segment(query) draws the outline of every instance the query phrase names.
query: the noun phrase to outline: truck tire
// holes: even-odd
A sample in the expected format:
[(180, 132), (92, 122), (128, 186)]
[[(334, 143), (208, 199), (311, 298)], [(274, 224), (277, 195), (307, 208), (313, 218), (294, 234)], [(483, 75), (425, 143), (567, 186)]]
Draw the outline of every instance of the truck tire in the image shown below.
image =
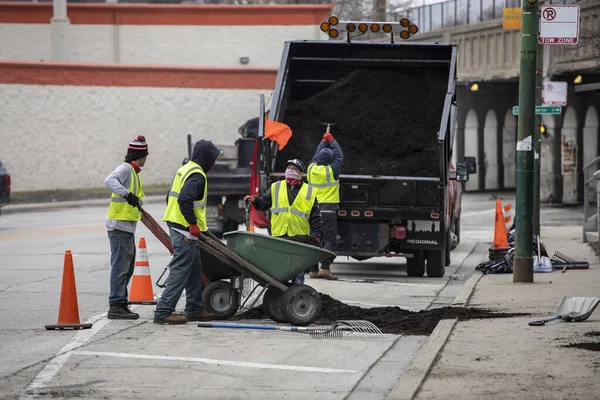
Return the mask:
[(273, 287), (269, 287), (263, 296), (263, 307), (267, 316), (271, 319), (276, 322), (287, 322), (284, 318), (281, 311), (280, 304), (280, 300), (283, 294), (280, 290)]
[(451, 250), (452, 250), (450, 245), (452, 238), (450, 230), (448, 230), (446, 237), (445, 254), (445, 258), (444, 263), (445, 267), (449, 266), (451, 263)]
[(283, 317), (291, 324), (297, 326), (306, 326), (311, 324), (317, 319), (321, 312), (322, 308), (322, 302), (320, 294), (313, 287), (303, 284), (294, 285), (284, 292), (279, 303)]
[(239, 293), (231, 288), (230, 282), (218, 281), (214, 281), (209, 284), (203, 289), (202, 296), (204, 306), (207, 312), (214, 314), (217, 319), (229, 319), (235, 315), (239, 306)]
[(421, 249), (413, 253), (414, 257), (412, 258), (407, 258), (407, 263), (406, 272), (409, 277), (420, 277), (424, 275), (425, 271), (425, 266), (424, 253)]
[(439, 278), (445, 276), (445, 260), (446, 252), (445, 248), (440, 250), (430, 250), (426, 252), (427, 264), (427, 273), (428, 277), (435, 277)]

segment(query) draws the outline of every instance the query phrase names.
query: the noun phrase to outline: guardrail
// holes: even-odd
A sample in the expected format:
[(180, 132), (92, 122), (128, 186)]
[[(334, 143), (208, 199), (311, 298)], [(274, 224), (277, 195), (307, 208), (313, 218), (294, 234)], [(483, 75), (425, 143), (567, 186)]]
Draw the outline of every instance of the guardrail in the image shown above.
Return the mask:
[[(420, 32), (428, 32), (457, 26), (483, 22), (484, 21), (503, 18), (503, 8), (516, 8), (521, 6), (520, 0), (450, 0), (443, 2), (400, 10), (389, 14), (388, 20), (393, 21), (398, 21), (404, 17), (408, 18), (419, 27)], [(578, 0), (547, 0), (544, 4), (567, 4), (576, 2)]]
[(587, 243), (587, 233), (595, 231), (600, 235), (600, 156), (583, 166), (584, 195), (583, 193), (584, 212), (583, 235), (583, 241)]

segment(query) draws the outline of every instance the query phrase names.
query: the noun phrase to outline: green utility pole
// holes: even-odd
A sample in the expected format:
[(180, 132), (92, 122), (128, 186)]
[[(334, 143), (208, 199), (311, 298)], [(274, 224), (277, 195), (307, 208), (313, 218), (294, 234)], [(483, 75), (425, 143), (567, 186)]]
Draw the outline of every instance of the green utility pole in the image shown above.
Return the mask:
[(520, 62), (519, 95), (519, 109), (517, 155), (516, 180), (516, 228), (515, 253), (513, 265), (513, 282), (533, 282), (533, 270), (532, 249), (533, 227), (532, 223), (534, 163), (533, 138), (535, 127), (536, 56), (537, 50), (538, 10), (539, 5), (537, 0), (522, 0), (522, 16)]
[[(542, 124), (542, 115), (535, 113), (535, 127), (533, 136), (534, 154), (534, 180), (533, 207), (533, 235), (538, 236), (540, 235), (540, 177), (541, 155), (541, 135), (540, 128)], [(536, 87), (535, 96), (536, 100), (535, 105), (542, 105), (543, 75), (543, 44), (537, 44), (536, 67)]]

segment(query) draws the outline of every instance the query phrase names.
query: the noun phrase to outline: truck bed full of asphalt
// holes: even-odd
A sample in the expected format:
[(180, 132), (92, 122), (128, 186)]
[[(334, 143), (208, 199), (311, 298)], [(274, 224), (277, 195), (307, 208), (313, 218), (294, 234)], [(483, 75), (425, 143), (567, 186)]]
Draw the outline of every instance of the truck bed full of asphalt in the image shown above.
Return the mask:
[(342, 174), (434, 177), (439, 176), (439, 153), (437, 140), (448, 81), (448, 72), (444, 69), (419, 70), (407, 68), (403, 70), (376, 69), (372, 68), (356, 70), (314, 96), (288, 105), (284, 110), (283, 120), (294, 132), (288, 144), (277, 156), (276, 170), (283, 171), (286, 159), (299, 158), (309, 163), (326, 128), (324, 122), (334, 123), (331, 130), (345, 154)]

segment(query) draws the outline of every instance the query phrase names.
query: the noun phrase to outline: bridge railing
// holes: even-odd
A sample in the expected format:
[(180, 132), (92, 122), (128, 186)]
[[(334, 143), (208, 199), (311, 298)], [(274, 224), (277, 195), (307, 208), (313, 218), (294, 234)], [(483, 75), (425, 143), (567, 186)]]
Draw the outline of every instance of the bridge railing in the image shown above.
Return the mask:
[[(428, 32), (456, 26), (472, 24), (494, 19), (502, 18), (504, 8), (513, 8), (520, 7), (520, 0), (450, 0), (432, 4), (399, 10), (390, 14), (388, 20), (393, 21), (398, 21), (404, 17), (408, 18), (418, 25), (420, 32)], [(549, 0), (544, 4), (566, 4), (573, 3), (578, 0)]]
[(587, 243), (587, 233), (597, 231), (600, 236), (600, 156), (583, 166), (584, 194), (583, 193), (584, 212), (583, 235), (583, 241)]

